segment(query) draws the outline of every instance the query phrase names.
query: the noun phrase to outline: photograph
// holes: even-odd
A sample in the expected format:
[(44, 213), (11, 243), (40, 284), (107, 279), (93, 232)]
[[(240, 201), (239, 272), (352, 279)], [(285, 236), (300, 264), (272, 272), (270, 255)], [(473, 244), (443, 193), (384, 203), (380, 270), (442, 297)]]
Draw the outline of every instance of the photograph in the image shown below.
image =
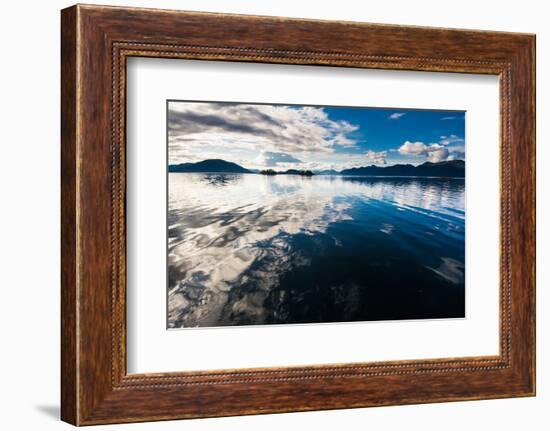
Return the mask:
[(465, 318), (465, 111), (269, 104), (167, 100), (167, 329), (248, 325), (301, 324), (422, 319)]

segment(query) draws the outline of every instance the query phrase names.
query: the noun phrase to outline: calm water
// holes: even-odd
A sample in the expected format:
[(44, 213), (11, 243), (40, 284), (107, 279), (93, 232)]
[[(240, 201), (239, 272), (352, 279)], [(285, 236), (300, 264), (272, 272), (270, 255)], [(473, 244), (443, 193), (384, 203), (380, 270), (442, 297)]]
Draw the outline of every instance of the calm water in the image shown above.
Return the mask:
[(209, 174), (169, 173), (168, 243), (168, 328), (284, 323), (305, 323), (463, 317), (465, 308), (464, 269), (465, 219), (465, 192), (464, 179), (409, 178), (371, 178), (315, 176), (310, 178), (282, 175), (272, 177), (252, 174)]

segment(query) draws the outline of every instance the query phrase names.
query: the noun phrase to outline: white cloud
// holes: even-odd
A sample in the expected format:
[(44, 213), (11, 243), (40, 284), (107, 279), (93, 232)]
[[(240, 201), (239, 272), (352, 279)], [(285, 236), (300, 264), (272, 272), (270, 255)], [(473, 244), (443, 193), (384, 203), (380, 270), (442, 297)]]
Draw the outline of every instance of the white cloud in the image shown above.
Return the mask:
[(388, 118), (393, 120), (397, 120), (407, 114), (405, 113), (392, 113)]
[(426, 155), (427, 145), (421, 142), (414, 142), (406, 141), (398, 150), (400, 154), (405, 155), (412, 155), (417, 156)]
[(203, 154), (217, 153), (220, 159), (239, 152), (243, 158), (246, 152), (248, 158), (256, 159), (261, 151), (288, 155), (299, 159), (301, 154), (333, 153), (337, 147), (354, 147), (357, 142), (351, 134), (360, 128), (344, 120), (331, 120), (323, 108), (311, 107), (298, 107), (278, 105), (263, 105), (219, 103), (169, 102), (168, 123), (170, 164), (188, 161), (187, 155), (192, 154), (201, 159)]
[(264, 166), (269, 167), (273, 167), (281, 165), (302, 163), (303, 162), (290, 154), (277, 152), (263, 151), (258, 158), (260, 163)]
[(456, 144), (464, 144), (464, 139), (454, 134), (450, 134), (452, 135), (444, 135), (440, 136), (440, 140), (439, 143), (443, 145)]
[(465, 157), (465, 143), (464, 139), (454, 134), (452, 134), (447, 136), (443, 135), (438, 143), (445, 146), (449, 153), (447, 160), (464, 159)]
[(406, 141), (398, 150), (400, 154), (408, 156), (414, 156), (418, 157), (425, 156), (429, 162), (438, 162), (448, 160), (449, 154), (449, 150), (444, 146), (438, 143), (426, 144), (422, 142), (414, 142)]
[(438, 162), (448, 160), (449, 154), (449, 153), (448, 149), (444, 147), (438, 146), (438, 144), (433, 144), (430, 148), (427, 153), (428, 157), (428, 161), (433, 162)]
[(387, 162), (387, 151), (383, 151), (377, 152), (370, 150), (367, 153), (367, 158), (376, 164), (384, 164), (384, 166)]

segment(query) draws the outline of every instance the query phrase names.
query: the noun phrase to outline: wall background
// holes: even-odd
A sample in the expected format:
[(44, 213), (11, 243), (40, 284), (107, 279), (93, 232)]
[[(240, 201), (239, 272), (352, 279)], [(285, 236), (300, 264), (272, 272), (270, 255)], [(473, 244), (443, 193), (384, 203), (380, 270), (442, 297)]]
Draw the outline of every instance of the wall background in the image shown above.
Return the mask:
[[(2, 407), (0, 422), (4, 429), (64, 430), (72, 428), (57, 419), (59, 406), (59, 136), (59, 9), (73, 4), (67, 1), (51, 0), (47, 2), (32, 1), (7, 3), (3, 5), (0, 23), (2, 58), (0, 86), (1, 122), (0, 191), (2, 202), (0, 209), (0, 284), (2, 291), (0, 310), (2, 342), (0, 396)], [(550, 393), (549, 295), (544, 291), (550, 276), (543, 264), (549, 260), (549, 227), (542, 221), (550, 219), (550, 195), (543, 190), (543, 185), (550, 185), (550, 173), (544, 167), (550, 160), (549, 149), (543, 144), (549, 139), (550, 127), (545, 120), (550, 116), (549, 86), (550, 82), (550, 31), (545, 3), (536, 0), (483, 2), (472, 0), (451, 3), (432, 0), (371, 2), (344, 0), (333, 2), (286, 0), (200, 0), (148, 0), (112, 1), (103, 0), (106, 4), (357, 21), (527, 32), (537, 33), (537, 51), (538, 231), (538, 397), (531, 398), (273, 415), (99, 427), (95, 429), (173, 430), (280, 429), (379, 429), (465, 430), (486, 427), (503, 431), (521, 429), (543, 430), (550, 422)]]

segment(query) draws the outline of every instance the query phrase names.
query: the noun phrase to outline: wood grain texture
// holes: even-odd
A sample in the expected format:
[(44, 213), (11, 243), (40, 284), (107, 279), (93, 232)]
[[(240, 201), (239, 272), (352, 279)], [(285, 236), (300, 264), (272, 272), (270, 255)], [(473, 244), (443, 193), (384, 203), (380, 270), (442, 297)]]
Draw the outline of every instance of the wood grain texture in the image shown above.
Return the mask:
[(73, 423), (77, 422), (78, 397), (77, 392), (77, 338), (76, 255), (76, 214), (77, 210), (76, 201), (76, 101), (76, 67), (77, 61), (76, 38), (77, 30), (76, 9), (72, 8), (62, 14), (61, 31), (61, 185), (61, 253), (62, 257), (61, 276), (62, 288), (61, 293), (61, 311), (62, 315), (61, 336), (61, 417), (66, 421)]
[[(350, 23), (93, 6), (75, 6), (62, 12), (62, 419), (76, 425), (263, 413), (535, 395), (535, 196), (534, 87), (535, 39), (533, 35)], [(213, 60), (493, 74), (501, 77), (501, 303), (500, 354), (495, 357), (442, 358), (430, 360), (257, 369), (127, 375), (125, 341), (126, 274), (125, 261), (125, 142), (126, 58), (136, 56)]]

